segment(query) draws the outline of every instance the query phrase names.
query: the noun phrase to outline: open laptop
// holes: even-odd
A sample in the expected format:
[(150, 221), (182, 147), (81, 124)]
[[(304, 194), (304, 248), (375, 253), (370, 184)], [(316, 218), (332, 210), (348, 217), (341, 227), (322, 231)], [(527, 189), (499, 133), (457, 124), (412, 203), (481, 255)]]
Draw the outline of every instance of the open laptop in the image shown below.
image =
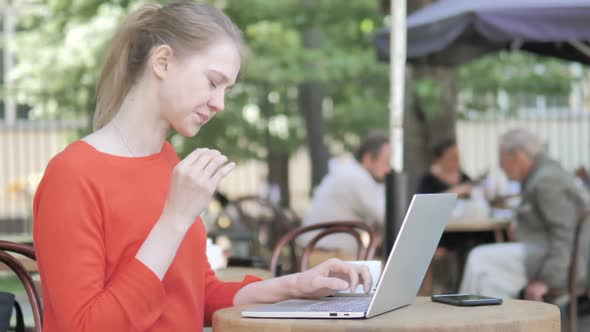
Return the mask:
[(369, 318), (413, 303), (420, 287), (431, 260), (456, 203), (457, 194), (420, 194), (414, 196), (405, 217), (374, 294), (356, 297), (327, 297), (319, 299), (293, 299), (269, 305), (256, 307), (242, 311), (242, 317), (271, 318)]

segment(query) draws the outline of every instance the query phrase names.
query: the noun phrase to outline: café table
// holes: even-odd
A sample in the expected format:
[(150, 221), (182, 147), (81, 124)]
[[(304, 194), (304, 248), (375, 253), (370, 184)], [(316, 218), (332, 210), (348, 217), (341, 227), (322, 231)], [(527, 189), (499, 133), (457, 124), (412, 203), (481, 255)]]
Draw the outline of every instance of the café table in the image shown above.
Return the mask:
[[(465, 242), (449, 251), (445, 250), (437, 249), (434, 259), (438, 260), (444, 255), (452, 254), (449, 262), (453, 265), (449, 267), (452, 279), (453, 289), (448, 291), (457, 291), (462, 275), (468, 252), (474, 247), (481, 244), (490, 243), (481, 240), (492, 241), (498, 243), (508, 241), (509, 232), (512, 222), (510, 218), (495, 218), (491, 217), (481, 220), (457, 219), (451, 219), (445, 228), (444, 233), (447, 235), (452, 235), (461, 234)], [(434, 280), (432, 263), (426, 274), (419, 295), (431, 295)], [(482, 238), (486, 233), (490, 235)]]
[(216, 275), (220, 280), (230, 282), (239, 282), (243, 280), (246, 275), (250, 275), (258, 277), (262, 279), (268, 279), (272, 277), (271, 272), (267, 269), (256, 268), (250, 267), (228, 267), (215, 270)]
[(372, 331), (413, 332), (464, 332), (468, 331), (487, 332), (507, 331), (516, 332), (560, 332), (560, 310), (555, 306), (547, 303), (517, 300), (505, 300), (503, 305), (471, 307), (461, 307), (432, 302), (428, 297), (418, 297), (413, 305), (408, 306), (368, 319), (335, 320), (329, 319), (269, 319), (241, 318), (241, 311), (251, 306), (240, 306), (223, 309), (215, 313), (213, 319), (213, 332), (272, 331), (304, 332), (311, 331), (334, 332)]
[[(20, 262), (29, 273), (33, 273), (38, 272), (38, 269), (37, 262), (26, 257), (18, 254), (10, 254), (14, 257)], [(0, 271), (10, 271), (12, 274), (12, 271), (8, 266), (3, 263), (0, 263)]]
[(503, 242), (507, 240), (506, 235), (512, 222), (510, 219), (502, 218), (490, 218), (483, 220), (472, 220), (468, 221), (462, 220), (450, 220), (445, 229), (444, 233), (467, 233), (486, 232), (490, 232), (494, 234), (495, 242)]

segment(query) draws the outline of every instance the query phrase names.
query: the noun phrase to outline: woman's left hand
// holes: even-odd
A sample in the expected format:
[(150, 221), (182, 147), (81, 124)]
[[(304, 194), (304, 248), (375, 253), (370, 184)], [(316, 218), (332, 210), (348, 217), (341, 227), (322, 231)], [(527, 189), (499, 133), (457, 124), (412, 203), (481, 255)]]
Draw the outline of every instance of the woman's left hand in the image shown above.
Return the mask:
[(293, 291), (295, 297), (302, 298), (317, 298), (332, 295), (340, 291), (348, 289), (354, 292), (359, 284), (362, 284), (365, 292), (368, 293), (372, 286), (371, 275), (367, 266), (350, 264), (335, 258), (332, 258), (309, 270), (295, 274), (295, 283)]

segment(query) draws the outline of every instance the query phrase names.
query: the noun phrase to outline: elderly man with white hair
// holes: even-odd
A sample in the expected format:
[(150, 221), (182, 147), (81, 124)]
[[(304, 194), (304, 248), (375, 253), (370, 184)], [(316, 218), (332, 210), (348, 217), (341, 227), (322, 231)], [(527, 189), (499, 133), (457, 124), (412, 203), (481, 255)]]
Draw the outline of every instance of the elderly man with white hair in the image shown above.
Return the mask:
[[(542, 141), (526, 129), (513, 129), (504, 134), (500, 139), (499, 155), (501, 167), (509, 178), (520, 182), (523, 188), (521, 203), (516, 212), (516, 223), (519, 242), (484, 245), (475, 248), (469, 255), (460, 289), (461, 293), (478, 294), (503, 298), (516, 298), (524, 289), (524, 298), (541, 302), (549, 289), (567, 287), (568, 270), (575, 227), (583, 209), (590, 206), (590, 196), (576, 184), (573, 174), (566, 171), (555, 161), (551, 160), (545, 156)], [(577, 280), (581, 284), (587, 279), (590, 242), (582, 240)], [(590, 235), (590, 226), (582, 228), (582, 239), (588, 239)]]

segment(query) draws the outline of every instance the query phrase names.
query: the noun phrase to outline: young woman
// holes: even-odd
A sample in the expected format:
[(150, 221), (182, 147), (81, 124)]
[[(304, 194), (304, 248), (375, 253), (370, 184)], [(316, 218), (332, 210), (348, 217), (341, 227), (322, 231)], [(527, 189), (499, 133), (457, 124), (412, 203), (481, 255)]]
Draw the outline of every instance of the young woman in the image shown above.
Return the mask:
[(246, 51), (239, 31), (223, 13), (211, 6), (181, 1), (163, 6), (153, 5), (144, 6), (131, 15), (114, 37), (99, 81), (93, 133), (70, 145), (50, 162), (35, 197), (34, 206), (34, 239), (43, 288), (44, 331), (196, 331), (209, 322), (215, 310), (237, 304), (274, 302), (294, 297), (320, 297), (348, 288), (354, 289), (360, 280), (368, 292), (371, 283), (368, 269), (330, 260), (309, 271), (264, 281), (248, 276), (240, 283), (229, 283), (218, 281), (205, 256), (206, 231), (199, 216), (208, 204), (218, 184), (234, 167), (220, 151), (198, 148), (181, 161), (165, 138), (170, 129), (190, 138), (217, 113), (223, 111), (225, 94), (236, 81)]

